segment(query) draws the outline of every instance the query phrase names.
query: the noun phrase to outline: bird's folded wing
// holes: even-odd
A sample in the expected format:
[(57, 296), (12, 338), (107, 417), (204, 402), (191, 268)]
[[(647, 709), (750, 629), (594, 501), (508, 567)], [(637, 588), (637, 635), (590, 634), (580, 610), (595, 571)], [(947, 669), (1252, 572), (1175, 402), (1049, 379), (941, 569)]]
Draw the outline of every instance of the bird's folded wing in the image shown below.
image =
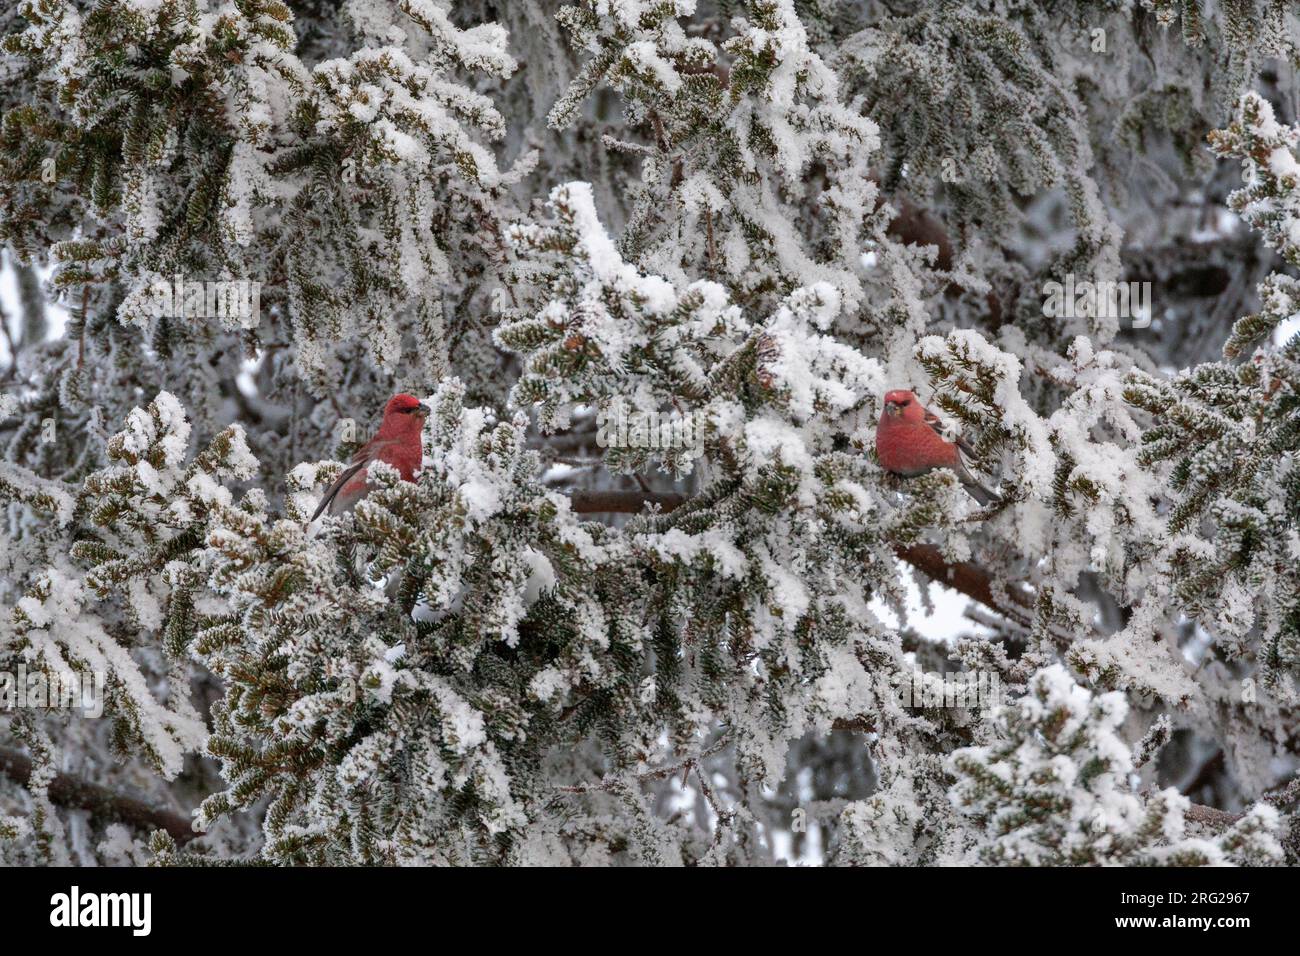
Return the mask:
[[(943, 439), (948, 441), (942, 421), (931, 412), (926, 411), (924, 418), (925, 423), (931, 427)], [(970, 457), (974, 457), (974, 449), (962, 435), (956, 435), (954, 442), (963, 454)]]
[[(958, 435), (954, 442), (958, 450), (960, 464), (959, 477), (969, 493), (983, 506), (1000, 500), (998, 495), (980, 482), (969, 469), (968, 459), (974, 459), (974, 449), (964, 437)], [(924, 420), (940, 437), (946, 439), (942, 423), (934, 414), (927, 411)]]
[(369, 463), (369, 459), (355, 461), (344, 469), (326, 491), (316, 509), (309, 522), (313, 522), (326, 510), (349, 480), (365, 467)]
[(358, 472), (377, 459), (382, 460), (384, 450), (398, 444), (397, 440), (373, 438), (357, 452), (351, 462), (340, 474), (327, 490), (308, 524), (315, 521), (330, 505), (345, 486)]

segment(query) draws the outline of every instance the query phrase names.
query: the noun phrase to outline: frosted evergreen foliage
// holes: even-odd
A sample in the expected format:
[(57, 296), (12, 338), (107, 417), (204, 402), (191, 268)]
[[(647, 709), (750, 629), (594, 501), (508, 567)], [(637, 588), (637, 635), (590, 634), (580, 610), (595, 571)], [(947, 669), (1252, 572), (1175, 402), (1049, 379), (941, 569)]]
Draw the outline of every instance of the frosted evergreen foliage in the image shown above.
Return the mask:
[[(1300, 141), (1296, 104), (1300, 19), (1287, 2), (988, 3), (753, 0), (511, 0), (24, 0), (0, 10), (0, 502), (0, 674), (100, 682), (99, 707), (0, 706), (0, 862), (45, 864), (1295, 865), (1300, 848), (1295, 749), (1300, 648)], [(998, 495), (982, 506), (946, 467), (910, 478), (885, 472), (874, 449), (885, 392), (911, 389)], [(399, 391), (430, 407), (414, 474), (372, 461), (355, 508), (309, 520)], [(1142, 311), (1099, 308), (1087, 295), (1047, 308), (1050, 287), (1149, 283)], [(211, 286), (255, 283), (256, 311), (221, 311)], [(978, 675), (987, 694), (959, 694), (962, 675)], [(97, 786), (93, 813), (68, 792)]]

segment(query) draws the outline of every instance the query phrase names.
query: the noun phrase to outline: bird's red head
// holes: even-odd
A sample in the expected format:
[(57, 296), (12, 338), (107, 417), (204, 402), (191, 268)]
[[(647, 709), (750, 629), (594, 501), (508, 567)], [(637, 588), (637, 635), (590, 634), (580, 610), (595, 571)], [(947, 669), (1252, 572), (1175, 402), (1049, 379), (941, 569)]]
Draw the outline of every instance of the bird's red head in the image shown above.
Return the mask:
[(883, 417), (900, 418), (910, 421), (923, 419), (925, 413), (924, 409), (914, 394), (908, 390), (893, 390), (886, 393), (884, 397)]
[(430, 409), (413, 396), (405, 393), (399, 393), (389, 400), (384, 411), (384, 419), (399, 415), (417, 415), (422, 418), (429, 414)]
[(386, 439), (402, 438), (417, 442), (423, 430), (424, 422), (432, 410), (411, 395), (402, 393), (392, 397), (385, 406), (384, 416), (377, 436)]

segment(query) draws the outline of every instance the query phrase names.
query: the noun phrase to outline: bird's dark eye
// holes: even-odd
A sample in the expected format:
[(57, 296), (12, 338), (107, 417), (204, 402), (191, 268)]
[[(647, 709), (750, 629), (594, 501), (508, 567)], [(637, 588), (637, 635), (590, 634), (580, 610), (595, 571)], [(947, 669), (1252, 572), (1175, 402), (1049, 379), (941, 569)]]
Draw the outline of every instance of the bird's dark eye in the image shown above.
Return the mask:
[(902, 400), (897, 403), (900, 407), (905, 407), (910, 404), (910, 400)]

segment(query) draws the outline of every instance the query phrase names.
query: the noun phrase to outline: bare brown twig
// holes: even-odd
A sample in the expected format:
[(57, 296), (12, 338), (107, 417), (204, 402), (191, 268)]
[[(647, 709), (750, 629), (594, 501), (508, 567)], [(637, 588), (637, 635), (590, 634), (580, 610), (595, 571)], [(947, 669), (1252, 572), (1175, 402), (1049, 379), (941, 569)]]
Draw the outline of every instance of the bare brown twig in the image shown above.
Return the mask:
[(578, 514), (611, 513), (636, 514), (644, 511), (647, 505), (658, 505), (665, 511), (670, 511), (679, 506), (686, 500), (685, 496), (675, 493), (643, 491), (594, 491), (582, 490), (571, 493), (570, 497), (573, 511)]
[[(48, 788), (49, 799), (54, 803), (69, 809), (89, 810), (92, 815), (106, 821), (121, 823), (152, 832), (159, 829), (165, 830), (180, 845), (200, 835), (193, 830), (190, 820), (176, 813), (152, 807), (142, 801), (118, 794), (107, 788), (61, 773), (55, 775)], [(22, 785), (26, 785), (32, 774), (32, 761), (20, 752), (0, 747), (0, 772)]]

